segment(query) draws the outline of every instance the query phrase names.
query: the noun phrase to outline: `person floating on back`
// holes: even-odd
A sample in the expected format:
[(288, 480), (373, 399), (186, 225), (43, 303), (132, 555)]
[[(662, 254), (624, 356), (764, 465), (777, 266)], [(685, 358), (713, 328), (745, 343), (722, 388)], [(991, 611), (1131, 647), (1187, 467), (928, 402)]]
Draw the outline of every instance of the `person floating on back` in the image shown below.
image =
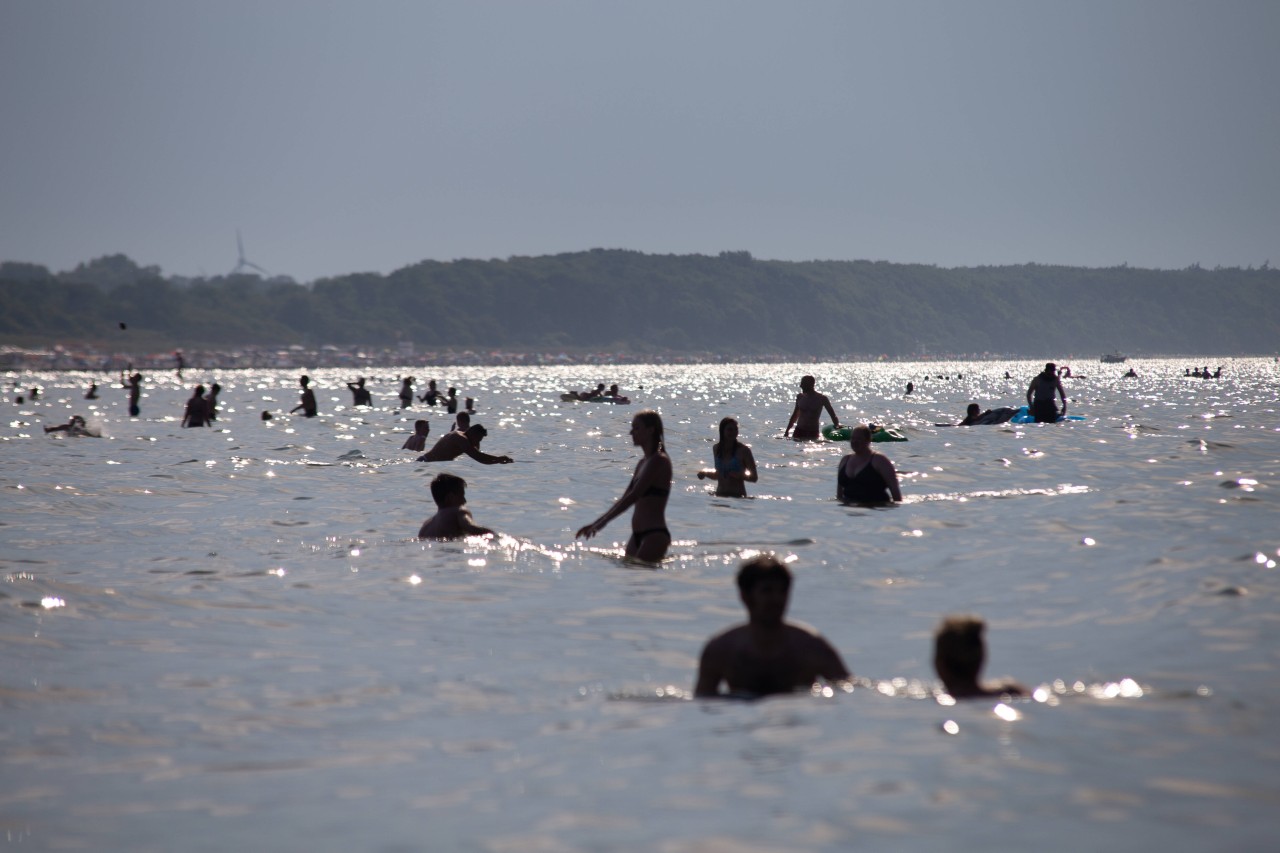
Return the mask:
[(979, 679), (985, 661), (986, 651), (984, 639), (985, 621), (976, 616), (950, 616), (943, 619), (935, 632), (934, 667), (948, 694), (956, 699), (980, 698), (1006, 695), (1013, 696), (1026, 696), (1029, 692), (1027, 688), (1015, 681), (1009, 680), (984, 684)]
[(834, 647), (811, 627), (784, 621), (792, 580), (791, 571), (772, 555), (761, 555), (743, 563), (736, 575), (740, 598), (748, 613), (748, 621), (717, 634), (706, 643), (702, 651), (694, 694), (701, 698), (724, 696), (720, 687), (725, 686), (729, 697), (752, 698), (811, 689), (820, 678), (830, 683), (848, 681), (852, 676)]
[(448, 540), (471, 536), (495, 535), (493, 530), (475, 524), (469, 511), (465, 507), (466, 500), (465, 491), (466, 483), (462, 478), (448, 473), (440, 473), (430, 483), (432, 496), (437, 506), (437, 512), (423, 523), (418, 533), (418, 539), (431, 539)]

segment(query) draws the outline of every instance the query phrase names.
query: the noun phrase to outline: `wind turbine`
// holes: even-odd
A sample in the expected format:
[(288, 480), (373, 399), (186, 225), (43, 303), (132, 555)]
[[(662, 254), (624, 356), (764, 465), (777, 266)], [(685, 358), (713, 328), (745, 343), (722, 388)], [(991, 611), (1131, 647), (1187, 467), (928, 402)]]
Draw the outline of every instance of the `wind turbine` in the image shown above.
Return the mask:
[(267, 276), (271, 275), (268, 271), (247, 259), (244, 252), (242, 238), (239, 229), (237, 229), (238, 262), (229, 275), (235, 275), (240, 274), (245, 270), (252, 270)]

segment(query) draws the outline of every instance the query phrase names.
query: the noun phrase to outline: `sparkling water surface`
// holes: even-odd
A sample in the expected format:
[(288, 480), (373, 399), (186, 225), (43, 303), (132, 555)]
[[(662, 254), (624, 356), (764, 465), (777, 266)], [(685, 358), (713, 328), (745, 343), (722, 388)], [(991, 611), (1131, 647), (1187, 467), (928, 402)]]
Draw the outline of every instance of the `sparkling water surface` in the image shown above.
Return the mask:
[[(14, 848), (45, 850), (594, 851), (797, 851), (983, 849), (1016, 841), (1046, 849), (1272, 850), (1280, 823), (1280, 679), (1279, 371), (1274, 359), (1198, 359), (1072, 364), (1070, 424), (950, 428), (970, 402), (1017, 406), (1039, 364), (1019, 362), (381, 369), (369, 375), (376, 408), (352, 410), (347, 371), (315, 370), (321, 416), (291, 418), (299, 371), (188, 371), (186, 389), (171, 375), (148, 375), (139, 419), (128, 418), (126, 392), (100, 381), (102, 400), (83, 401), (88, 373), (7, 374), (0, 449), (0, 826)], [(789, 616), (821, 629), (859, 678), (854, 690), (745, 702), (689, 700), (702, 642), (744, 615), (732, 580), (739, 562), (757, 551), (776, 551), (796, 572)], [(848, 445), (781, 440), (801, 373), (813, 373), (844, 421), (872, 421), (902, 428), (909, 442), (875, 445), (898, 466), (907, 502), (889, 510), (845, 507), (834, 500), (836, 466)], [(662, 412), (676, 475), (667, 518), (676, 542), (658, 570), (623, 563), (627, 516), (584, 545), (572, 536), (620, 495), (639, 457), (627, 434), (630, 416), (645, 406)], [(988, 619), (988, 676), (1010, 675), (1039, 688), (1035, 699), (951, 704), (935, 695), (930, 634), (940, 616), (974, 612)], [(418, 463), (400, 447), (418, 416), (432, 421), (431, 443), (453, 420), (439, 408), (396, 409), (397, 377), (408, 372), (476, 398), (487, 452), (514, 456), (516, 464)], [(475, 520), (503, 533), (496, 541), (419, 542), (411, 538), (433, 509), (427, 484), (441, 470), (463, 475)], [(761, 468), (749, 500), (716, 499), (698, 478), (724, 415), (736, 416)], [(217, 380), (223, 387), (215, 429), (179, 428), (191, 384)], [(632, 406), (560, 402), (561, 391), (618, 381)], [(101, 439), (45, 436), (74, 412), (86, 415)], [(1226, 366), (1219, 381), (1184, 378), (1190, 363)], [(38, 402), (15, 403), (14, 383), (44, 388)]]

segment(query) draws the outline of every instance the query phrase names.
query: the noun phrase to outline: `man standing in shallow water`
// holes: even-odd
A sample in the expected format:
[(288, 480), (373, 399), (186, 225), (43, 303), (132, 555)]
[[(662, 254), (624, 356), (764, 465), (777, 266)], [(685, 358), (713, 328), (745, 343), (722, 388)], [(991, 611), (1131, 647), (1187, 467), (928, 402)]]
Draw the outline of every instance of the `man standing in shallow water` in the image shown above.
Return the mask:
[(763, 555), (744, 562), (736, 576), (740, 597), (748, 612), (748, 622), (725, 630), (708, 641), (702, 652), (694, 695), (701, 698), (722, 696), (720, 685), (727, 684), (729, 697), (750, 698), (809, 689), (819, 679), (833, 682), (850, 680), (851, 675), (836, 650), (813, 628), (784, 621), (792, 577), (788, 568), (771, 555)]

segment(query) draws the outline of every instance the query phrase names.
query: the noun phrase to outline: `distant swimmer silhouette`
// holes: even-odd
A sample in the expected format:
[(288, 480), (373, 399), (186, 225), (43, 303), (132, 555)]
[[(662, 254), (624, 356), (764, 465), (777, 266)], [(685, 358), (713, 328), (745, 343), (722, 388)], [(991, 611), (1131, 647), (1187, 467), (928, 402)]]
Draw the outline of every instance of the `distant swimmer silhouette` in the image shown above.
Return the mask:
[(796, 440), (808, 440), (820, 438), (820, 421), (823, 408), (829, 414), (835, 427), (839, 427), (839, 420), (828, 397), (816, 391), (816, 378), (810, 375), (804, 375), (800, 381), (801, 392), (797, 395), (794, 408), (784, 432), (784, 437), (788, 436)]
[(68, 423), (54, 426), (45, 426), (43, 429), (46, 434), (58, 432), (64, 433), (68, 436), (79, 437), (99, 437), (99, 433), (87, 427), (85, 419), (78, 415), (72, 415)]
[(192, 395), (187, 401), (181, 426), (185, 428), (208, 426), (208, 403), (204, 397), (205, 389), (203, 385), (196, 385)]
[(412, 388), (415, 380), (413, 376), (407, 376), (402, 378), (402, 385), (399, 393), (400, 407), (407, 408), (412, 404), (414, 396)]
[(98, 386), (95, 381), (89, 387), (83, 399), (91, 400), (95, 400), (99, 398), (98, 391)]
[(819, 680), (835, 683), (848, 681), (852, 676), (835, 648), (816, 631), (808, 626), (784, 621), (793, 579), (790, 570), (772, 555), (761, 555), (743, 563), (737, 574), (739, 596), (748, 613), (748, 621), (717, 634), (706, 643), (701, 655), (694, 693), (699, 698), (721, 697), (750, 698), (808, 690)]
[(429, 434), (429, 422), (425, 419), (419, 419), (415, 421), (415, 432), (406, 439), (401, 449), (422, 452), (425, 448), (425, 443), (426, 439)]
[(978, 680), (985, 662), (986, 652), (984, 637), (985, 623), (981, 618), (973, 616), (950, 616), (943, 619), (935, 632), (934, 667), (948, 694), (957, 699), (979, 698), (1005, 695), (1024, 696), (1029, 693), (1027, 688), (1015, 681), (1008, 680), (984, 684)]
[[(129, 393), (129, 406), (128, 410), (131, 417), (136, 417), (140, 415), (140, 408), (139, 403), (141, 392), (141, 385), (143, 378), (142, 373), (134, 373), (126, 379), (122, 371), (121, 380), (122, 386), (128, 389)], [(128, 370), (133, 369), (130, 364)]]
[(415, 461), (424, 462), (451, 461), (464, 454), (483, 464), (508, 464), (514, 461), (510, 456), (495, 456), (479, 451), (480, 443), (487, 434), (487, 430), (482, 425), (476, 424), (469, 427), (465, 432), (454, 430), (442, 436), (430, 450)]
[(302, 389), (301, 394), (301, 400), (299, 404), (290, 410), (290, 414), (294, 413), (301, 409), (305, 417), (316, 417), (318, 412), (316, 398), (314, 392), (310, 387), (311, 380), (309, 376), (303, 375), (298, 379)]
[(365, 386), (365, 377), (360, 377), (353, 383), (348, 381), (347, 386), (353, 396), (352, 406), (372, 406), (372, 398), (371, 393)]
[(494, 531), (476, 524), (466, 507), (465, 479), (448, 473), (440, 473), (430, 483), (431, 494), (437, 506), (437, 512), (423, 523), (418, 533), (418, 539), (431, 539), (448, 540), (471, 536), (494, 535)]
[[(1060, 416), (1065, 416), (1067, 412), (1067, 400), (1054, 363), (1050, 362), (1045, 364), (1045, 369), (1032, 380), (1027, 389), (1026, 396), (1027, 404), (1037, 423), (1056, 423)], [(1062, 401), (1062, 410), (1058, 410), (1054, 401), (1055, 395), (1060, 396)]]

